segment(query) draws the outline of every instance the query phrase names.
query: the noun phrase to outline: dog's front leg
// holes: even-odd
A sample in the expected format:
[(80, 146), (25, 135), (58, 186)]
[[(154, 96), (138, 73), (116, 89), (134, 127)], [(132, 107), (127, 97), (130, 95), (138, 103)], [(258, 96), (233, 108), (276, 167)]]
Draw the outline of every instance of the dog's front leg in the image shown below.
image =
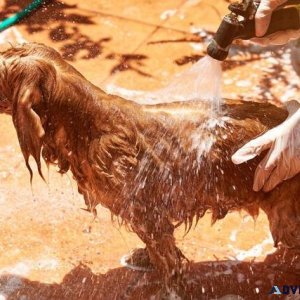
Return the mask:
[(163, 277), (164, 285), (169, 292), (171, 288), (177, 290), (181, 285), (182, 273), (182, 261), (184, 257), (181, 251), (176, 247), (174, 235), (174, 226), (167, 221), (166, 220), (152, 223), (144, 223), (139, 220), (141, 222), (131, 225), (134, 231), (146, 245), (146, 249), (152, 264), (155, 268)]

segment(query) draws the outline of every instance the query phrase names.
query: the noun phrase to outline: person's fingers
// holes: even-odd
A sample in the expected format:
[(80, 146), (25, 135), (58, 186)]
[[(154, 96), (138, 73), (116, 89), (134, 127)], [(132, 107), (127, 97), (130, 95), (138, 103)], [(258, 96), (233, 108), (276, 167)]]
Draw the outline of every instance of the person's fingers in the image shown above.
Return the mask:
[(271, 135), (269, 131), (267, 133), (251, 141), (245, 145), (240, 149), (237, 151), (232, 155), (232, 162), (235, 164), (241, 164), (254, 158), (259, 155), (265, 150), (266, 150), (271, 147), (272, 141)]
[(275, 155), (272, 155), (274, 148), (273, 146), (272, 146), (265, 158), (261, 161), (257, 168), (255, 172), (254, 179), (253, 190), (257, 192), (261, 190), (270, 176), (272, 172), (275, 168), (276, 167), (277, 159)]
[(300, 174), (300, 159), (295, 157), (291, 159), (289, 163), (289, 170), (286, 175), (285, 174), (284, 180), (288, 180), (292, 178), (298, 174), (299, 172)]
[(281, 172), (279, 167), (277, 167), (270, 176), (269, 178), (263, 187), (263, 191), (266, 192), (270, 192), (272, 190), (282, 182), (283, 180), (280, 175), (281, 175)]
[(269, 45), (282, 45), (286, 44), (290, 41), (298, 39), (300, 37), (300, 33), (299, 30), (287, 30), (285, 31), (280, 31), (262, 38), (252, 38), (250, 41), (263, 47), (265, 47)]
[(266, 38), (256, 38), (258, 37), (250, 39), (250, 43), (251, 42), (258, 45), (262, 47), (265, 47), (269, 45), (269, 40), (266, 36)]
[(292, 65), (298, 76), (300, 76), (300, 46), (294, 45), (293, 47), (292, 45), (291, 58)]
[(273, 45), (283, 45), (288, 43), (288, 42), (299, 38), (300, 36), (299, 30), (287, 30), (285, 31), (281, 31), (268, 36), (269, 43)]
[(286, 180), (288, 180), (300, 173), (300, 159), (298, 158), (293, 157), (289, 157), (288, 154), (282, 154), (282, 157), (278, 160), (278, 164), (276, 168), (273, 171), (265, 183), (266, 184), (262, 187), (264, 192), (268, 192), (272, 190), (281, 183)]
[(300, 108), (300, 102), (296, 100), (290, 100), (283, 103), (284, 106), (287, 110), (289, 114), (290, 115), (291, 115), (297, 112)]
[(272, 10), (267, 6), (266, 6), (263, 4), (261, 4), (261, 5), (257, 12), (255, 20), (256, 35), (257, 37), (261, 37), (265, 35), (267, 31), (270, 24), (272, 14)]
[(272, 13), (274, 10), (282, 4), (286, 2), (286, 0), (262, 0), (258, 8), (255, 18), (256, 36), (260, 37), (264, 36), (267, 32), (268, 28), (270, 24)]
[(283, 154), (279, 160), (278, 159), (278, 164), (269, 177), (265, 183), (263, 187), (263, 191), (266, 192), (268, 192), (272, 190), (277, 186), (283, 181), (289, 178), (290, 170), (290, 165), (286, 158), (285, 160)]

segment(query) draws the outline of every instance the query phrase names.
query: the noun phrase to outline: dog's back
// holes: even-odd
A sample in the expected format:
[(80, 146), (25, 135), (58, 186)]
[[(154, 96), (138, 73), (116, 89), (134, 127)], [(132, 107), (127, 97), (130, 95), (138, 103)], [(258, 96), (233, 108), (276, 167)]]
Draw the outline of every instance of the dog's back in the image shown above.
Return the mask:
[[(129, 189), (129, 197), (134, 198), (133, 194), (145, 200), (150, 193), (155, 205), (165, 207), (172, 218), (177, 221), (190, 220), (196, 216), (202, 216), (207, 209), (212, 211), (214, 221), (225, 216), (228, 211), (242, 208), (251, 210), (252, 215), (256, 213), (258, 208), (257, 202), (265, 198), (265, 193), (256, 193), (252, 191), (253, 175), (259, 158), (241, 166), (235, 166), (230, 159), (234, 151), (251, 139), (269, 129), (281, 123), (286, 117), (285, 111), (270, 104), (261, 104), (226, 100), (222, 108), (222, 113), (217, 117), (212, 114), (209, 105), (204, 103), (189, 102), (150, 106), (143, 106), (144, 115), (140, 114), (140, 120), (135, 121), (139, 126), (139, 133), (147, 143), (148, 151), (140, 160), (138, 173)], [(150, 159), (151, 154), (156, 160)]]

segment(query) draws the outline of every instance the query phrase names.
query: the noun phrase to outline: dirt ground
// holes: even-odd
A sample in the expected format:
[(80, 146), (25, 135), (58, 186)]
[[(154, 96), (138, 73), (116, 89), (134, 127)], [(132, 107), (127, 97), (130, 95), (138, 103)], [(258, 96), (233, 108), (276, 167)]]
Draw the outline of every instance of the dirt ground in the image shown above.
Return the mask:
[[(160, 299), (161, 284), (156, 273), (129, 270), (121, 266), (120, 258), (132, 249), (144, 246), (142, 242), (133, 234), (113, 223), (109, 211), (99, 207), (97, 219), (83, 209), (84, 203), (70, 174), (62, 177), (53, 167), (48, 171), (47, 184), (35, 175), (32, 187), (20, 150), (11, 118), (0, 115), (0, 299)], [(63, 1), (51, 1), (15, 27), (27, 41), (42, 42), (55, 48), (94, 84), (104, 88), (112, 84), (131, 89), (151, 90), (166, 85), (173, 75), (187, 68), (205, 54), (205, 45), (225, 14), (228, 1), (190, 0), (111, 0), (83, 1), (67, 0)], [(278, 297), (268, 295), (273, 285), (299, 285), (300, 261), (297, 251), (276, 251), (269, 230), (268, 222), (263, 212), (255, 222), (244, 213), (232, 213), (212, 227), (209, 214), (202, 219), (197, 227), (184, 238), (182, 227), (177, 232), (178, 245), (191, 262), (184, 276), (186, 299), (264, 299)], [(244, 43), (235, 46), (228, 62), (224, 64), (223, 97), (251, 99), (279, 103), (280, 99), (299, 96), (299, 79), (289, 63), (289, 47), (266, 49)], [(0, 15), (2, 19), (25, 6), (31, 1), (2, 0)], [(177, 299), (175, 295), (170, 295), (170, 299)]]

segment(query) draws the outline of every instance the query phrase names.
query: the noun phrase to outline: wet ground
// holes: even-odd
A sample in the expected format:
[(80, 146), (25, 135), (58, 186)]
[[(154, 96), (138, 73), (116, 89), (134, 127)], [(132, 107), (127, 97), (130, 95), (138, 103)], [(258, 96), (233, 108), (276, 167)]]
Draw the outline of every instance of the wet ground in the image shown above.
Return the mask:
[[(14, 128), (9, 117), (0, 115), (0, 299), (138, 299), (155, 299), (155, 295), (159, 298), (160, 283), (155, 272), (141, 272), (129, 270), (120, 266), (120, 258), (134, 248), (143, 246), (141, 241), (116, 223), (112, 223), (110, 213), (99, 207), (98, 218), (94, 220), (92, 215), (82, 209), (84, 204), (70, 175), (61, 177), (52, 167), (48, 173), (47, 184), (35, 176), (32, 187), (20, 152)], [(52, 1), (16, 27), (26, 40), (45, 43), (55, 48), (93, 83), (104, 88), (112, 84), (131, 89), (150, 90), (164, 86), (174, 74), (184, 70), (204, 55), (205, 44), (218, 25), (227, 5), (227, 1), (175, 0), (158, 1), (154, 0), (118, 0), (78, 1), (68, 0), (63, 2)], [(232, 213), (211, 228), (209, 214), (199, 221), (199, 225), (183, 239), (183, 229), (177, 230), (178, 245), (192, 262), (184, 275), (186, 295), (193, 299), (268, 299), (272, 285), (299, 285), (300, 262), (296, 251), (275, 252), (266, 217), (262, 212), (256, 222), (244, 213)], [(299, 79), (290, 65), (290, 48), (262, 49), (254, 45), (241, 44), (235, 46), (233, 54), (224, 65), (224, 97), (251, 99), (278, 102), (280, 98), (298, 97)], [(1, 19), (26, 6), (29, 1), (1, 0)]]

